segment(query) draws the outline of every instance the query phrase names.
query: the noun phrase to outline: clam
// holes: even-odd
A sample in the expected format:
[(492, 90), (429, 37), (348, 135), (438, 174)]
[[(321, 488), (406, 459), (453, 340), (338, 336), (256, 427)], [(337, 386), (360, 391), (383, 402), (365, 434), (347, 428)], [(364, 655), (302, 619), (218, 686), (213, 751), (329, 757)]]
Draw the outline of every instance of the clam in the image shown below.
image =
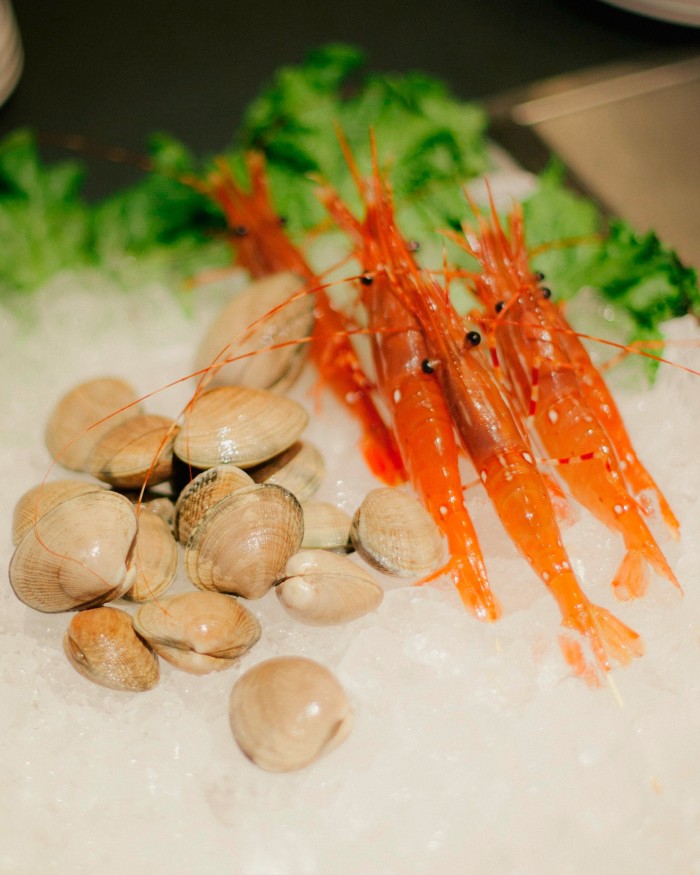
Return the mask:
[(437, 568), (442, 558), (443, 548), (440, 531), (428, 513), (417, 500), (403, 491), (388, 486), (370, 491), (354, 515), (351, 530), (351, 540), (359, 554), (371, 565), (386, 573), (401, 576), (410, 576), (429, 572)]
[(173, 419), (155, 414), (139, 414), (115, 425), (99, 439), (86, 461), (86, 470), (98, 479), (124, 489), (136, 489), (146, 484), (155, 485), (166, 481), (172, 474), (172, 449), (177, 429)]
[(305, 441), (298, 441), (280, 454), (261, 464), (249, 469), (249, 474), (256, 483), (266, 482), (282, 486), (294, 494), (301, 503), (307, 500), (318, 490), (325, 473), (325, 467), (322, 455), (314, 445)]
[(219, 593), (196, 591), (169, 597), (141, 606), (134, 617), (134, 627), (153, 647), (160, 656), (180, 669), (199, 675), (228, 668), (260, 639), (260, 625), (256, 617), (233, 597)]
[(234, 685), (230, 699), (229, 716), (234, 737), (244, 754), (263, 769), (280, 772), (302, 768), (338, 746), (349, 734), (352, 724), (352, 711), (342, 687), (330, 671), (312, 660), (300, 657), (280, 657), (264, 661), (246, 672)]
[(308, 415), (303, 407), (293, 400), (266, 390), (241, 387), (221, 387), (202, 392), (187, 412), (183, 426), (177, 436), (174, 446), (175, 454), (186, 463), (197, 468), (209, 468), (220, 464), (231, 463), (242, 468), (248, 468), (277, 455), (297, 441), (308, 421)]
[(12, 532), (12, 543), (17, 546), (25, 534), (34, 524), (36, 520), (55, 506), (68, 499), (84, 493), (98, 491), (104, 489), (103, 485), (92, 482), (73, 479), (61, 479), (40, 484), (30, 489), (20, 498), (15, 507), (13, 515)]
[(281, 487), (263, 483), (240, 489), (221, 500), (204, 514), (190, 535), (185, 548), (185, 567), (192, 582), (200, 589), (230, 593), (249, 598), (258, 598), (265, 594), (281, 576), (286, 562), (299, 548), (303, 534), (303, 512), (296, 498)]
[(93, 682), (112, 689), (137, 692), (151, 689), (157, 685), (160, 674), (158, 658), (149, 645), (141, 639), (134, 629), (131, 618), (126, 612), (112, 607), (99, 607), (78, 613), (72, 619), (63, 641), (65, 653), (72, 666), (81, 674)]
[(304, 536), (302, 542), (302, 548), (317, 548), (347, 552), (352, 551), (352, 545), (350, 541), (350, 530), (352, 519), (345, 511), (328, 502), (310, 501), (302, 504), (304, 516)]
[(114, 378), (99, 378), (82, 383), (64, 395), (59, 401), (49, 417), (45, 432), (45, 443), (53, 458), (68, 469), (83, 471), (91, 452), (101, 437), (118, 423), (135, 415), (139, 411), (134, 402), (138, 399), (134, 390), (126, 381)]
[(136, 573), (131, 560), (138, 527), (135, 510), (127, 498), (106, 489), (81, 494), (60, 503), (41, 516), (20, 541), (10, 563), (10, 582), (18, 598), (29, 606), (44, 612), (57, 612), (97, 606), (119, 597), (131, 587)]
[[(197, 371), (235, 356), (235, 360), (213, 370), (211, 385), (237, 385), (283, 391), (293, 382), (303, 364), (308, 344), (290, 342), (309, 335), (313, 324), (314, 295), (304, 294), (304, 285), (297, 275), (287, 272), (270, 275), (254, 282), (234, 297), (218, 317), (200, 345), (196, 359)], [(255, 350), (263, 350), (258, 355), (245, 355)]]
[(372, 576), (347, 557), (322, 550), (302, 550), (290, 558), (285, 567), (285, 578), (276, 588), (277, 596), (288, 613), (301, 622), (311, 625), (333, 625), (351, 621), (377, 608), (382, 601), (383, 592)]
[(202, 472), (192, 479), (180, 494), (175, 507), (175, 520), (174, 524), (176, 536), (181, 543), (186, 543), (192, 530), (204, 513), (221, 499), (243, 487), (253, 485), (254, 481), (249, 474), (234, 465), (219, 465)]
[(177, 573), (179, 557), (177, 543), (168, 524), (156, 513), (142, 507), (138, 515), (138, 531), (134, 553), (135, 575), (133, 585), (123, 596), (127, 601), (144, 602), (158, 597), (170, 587)]

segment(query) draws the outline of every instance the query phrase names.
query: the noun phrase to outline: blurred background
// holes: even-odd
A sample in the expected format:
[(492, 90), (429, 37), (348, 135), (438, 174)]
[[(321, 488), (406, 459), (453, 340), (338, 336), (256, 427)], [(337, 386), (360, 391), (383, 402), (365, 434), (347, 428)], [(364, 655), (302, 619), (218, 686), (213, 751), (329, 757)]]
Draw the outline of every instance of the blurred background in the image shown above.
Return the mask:
[[(234, 0), (121, 0), (117, 4), (77, 0), (48, 3), (44, 0), (15, 0), (14, 9), (24, 50), (24, 69), (16, 89), (0, 110), (0, 135), (25, 124), (50, 133), (80, 134), (109, 145), (141, 151), (149, 134), (160, 129), (174, 134), (200, 154), (212, 153), (230, 142), (245, 106), (281, 63), (298, 63), (308, 49), (329, 41), (348, 41), (366, 49), (370, 67), (377, 70), (421, 69), (443, 78), (461, 98), (489, 98), (542, 79), (599, 65), (641, 58), (673, 58), (700, 53), (700, 29), (640, 16), (594, 0), (491, 0), (444, 0), (440, 2), (353, 0), (344, 5), (314, 0), (294, 4), (274, 2), (241, 3)], [(130, 180), (133, 171), (115, 166), (99, 166), (89, 181), (88, 194), (96, 197)]]

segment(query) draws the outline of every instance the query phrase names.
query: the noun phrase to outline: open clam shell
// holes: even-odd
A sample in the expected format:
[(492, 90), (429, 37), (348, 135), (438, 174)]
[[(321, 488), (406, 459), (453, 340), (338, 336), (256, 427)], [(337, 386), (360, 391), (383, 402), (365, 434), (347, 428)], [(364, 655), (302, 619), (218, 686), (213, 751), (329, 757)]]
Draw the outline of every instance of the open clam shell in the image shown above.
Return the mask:
[(254, 482), (275, 484), (283, 487), (294, 494), (300, 502), (305, 502), (319, 489), (325, 473), (325, 465), (320, 451), (312, 444), (307, 441), (298, 441), (277, 456), (248, 470)]
[(222, 499), (203, 515), (189, 537), (185, 550), (185, 567), (192, 582), (200, 589), (229, 593), (249, 598), (258, 598), (264, 595), (281, 576), (286, 562), (299, 548), (303, 535), (303, 514), (300, 504), (291, 493), (279, 486), (264, 484), (256, 484), (241, 489)]
[(228, 668), (260, 639), (261, 631), (257, 618), (233, 597), (219, 593), (198, 591), (172, 596), (141, 606), (134, 617), (134, 627), (154, 648), (161, 657), (182, 670), (199, 675)]
[[(196, 370), (221, 363), (232, 358), (236, 360), (214, 367), (210, 386), (237, 385), (282, 391), (289, 387), (301, 369), (309, 344), (292, 342), (310, 334), (313, 323), (314, 295), (303, 294), (304, 285), (297, 275), (287, 272), (281, 272), (259, 279), (234, 296), (228, 305), (219, 315), (200, 345), (196, 358)], [(245, 355), (255, 350), (263, 350), (257, 355)]]
[(132, 585), (135, 572), (131, 561), (138, 525), (134, 508), (127, 498), (106, 489), (82, 494), (62, 502), (43, 515), (24, 536), (17, 547), (10, 563), (10, 582), (18, 598), (29, 606), (43, 612), (57, 612), (96, 606), (119, 597)]
[(224, 497), (244, 487), (255, 484), (250, 475), (234, 464), (216, 466), (208, 469), (195, 476), (181, 492), (175, 507), (175, 535), (182, 544), (186, 543), (192, 531), (203, 514)]
[(310, 764), (339, 745), (348, 735), (352, 726), (352, 711), (342, 686), (328, 669), (316, 662), (302, 657), (280, 657), (267, 660), (248, 670), (235, 684), (230, 697), (229, 716), (234, 737), (245, 755), (263, 769), (279, 772), (295, 770)]
[(134, 403), (138, 398), (130, 384), (120, 379), (105, 377), (84, 382), (68, 392), (60, 399), (49, 417), (45, 432), (45, 443), (53, 458), (65, 467), (79, 471), (84, 470), (91, 452), (102, 436), (117, 424), (136, 415), (140, 411)]
[(228, 463), (247, 468), (276, 456), (297, 441), (308, 421), (308, 414), (302, 406), (293, 400), (266, 390), (237, 387), (221, 387), (203, 392), (189, 410), (174, 445), (175, 455), (191, 466), (204, 469)]
[(351, 540), (357, 551), (369, 564), (386, 573), (401, 576), (409, 576), (430, 572), (438, 567), (443, 555), (443, 546), (440, 531), (428, 513), (416, 499), (401, 490), (388, 487), (382, 487), (369, 492), (355, 513), (351, 529)]
[(100, 607), (80, 612), (74, 616), (64, 637), (64, 650), (71, 665), (81, 674), (93, 682), (112, 689), (134, 692), (150, 690), (157, 685), (160, 675), (158, 658), (150, 646), (135, 632), (130, 615), (123, 611), (110, 607)]
[(311, 625), (333, 625), (348, 622), (375, 610), (382, 602), (384, 592), (371, 575), (347, 557), (322, 550), (302, 550), (289, 559), (285, 567), (285, 578), (276, 588), (276, 593), (281, 603), (290, 615), (301, 622)]
[(98, 479), (123, 489), (137, 489), (147, 484), (152, 486), (166, 481), (172, 474), (173, 445), (177, 429), (173, 420), (164, 416), (153, 414), (139, 414), (117, 424), (101, 437), (92, 450), (86, 462), (86, 470)]

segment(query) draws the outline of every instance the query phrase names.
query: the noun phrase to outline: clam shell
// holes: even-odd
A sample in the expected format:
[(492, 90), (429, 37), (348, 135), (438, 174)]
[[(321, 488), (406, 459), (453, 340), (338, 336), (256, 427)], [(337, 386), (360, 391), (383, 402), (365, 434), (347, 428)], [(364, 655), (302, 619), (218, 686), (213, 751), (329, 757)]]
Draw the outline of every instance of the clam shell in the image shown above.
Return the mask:
[(82, 494), (62, 502), (43, 515), (24, 536), (17, 547), (10, 563), (10, 582), (18, 598), (30, 607), (46, 612), (57, 612), (96, 606), (119, 597), (132, 585), (135, 572), (132, 565), (132, 553), (138, 528), (136, 513), (128, 499), (106, 489)]
[(260, 624), (253, 614), (231, 596), (212, 592), (187, 592), (141, 606), (134, 617), (134, 627), (154, 648), (161, 657), (181, 669), (199, 675), (228, 668), (259, 640), (261, 632)]
[(45, 443), (53, 458), (65, 467), (79, 471), (84, 470), (91, 452), (101, 437), (118, 423), (130, 418), (139, 412), (134, 403), (137, 397), (133, 388), (123, 380), (112, 378), (98, 378), (80, 384), (63, 396), (51, 413), (45, 431)]
[(353, 549), (350, 539), (351, 517), (343, 510), (328, 502), (310, 501), (302, 505), (304, 516), (304, 537), (302, 541), (302, 548), (331, 550), (348, 552)]
[(188, 464), (198, 468), (208, 468), (221, 464), (231, 463), (242, 468), (248, 468), (275, 456), (297, 441), (308, 421), (308, 415), (301, 405), (290, 399), (265, 390), (242, 387), (220, 387), (202, 393), (187, 413), (184, 424), (175, 441), (174, 450), (178, 457)]
[(219, 465), (202, 472), (192, 479), (180, 494), (175, 507), (175, 535), (182, 544), (186, 543), (193, 529), (203, 514), (224, 497), (243, 487), (253, 485), (254, 481), (249, 474), (234, 465)]
[(12, 542), (15, 547), (38, 518), (63, 501), (81, 494), (102, 490), (105, 486), (92, 482), (73, 479), (61, 479), (40, 484), (30, 489), (20, 498), (15, 507), (13, 515), (12, 532)]
[(139, 414), (117, 424), (101, 437), (92, 450), (86, 464), (86, 470), (98, 479), (124, 489), (136, 489), (146, 484), (155, 485), (168, 480), (172, 473), (172, 449), (177, 429), (173, 419), (155, 414)]
[(255, 482), (276, 484), (283, 487), (294, 494), (300, 502), (307, 501), (319, 489), (325, 473), (325, 465), (320, 451), (312, 444), (306, 441), (298, 441), (280, 454), (261, 464), (249, 469), (249, 474)]
[(388, 486), (370, 491), (355, 514), (351, 529), (351, 540), (359, 554), (371, 565), (386, 573), (401, 576), (409, 576), (430, 572), (438, 567), (443, 555), (443, 547), (440, 531), (428, 513), (417, 500), (403, 491)]
[(296, 619), (309, 625), (331, 625), (349, 622), (374, 610), (382, 603), (383, 590), (370, 575), (347, 557), (321, 550), (303, 550), (292, 556), (285, 566), (285, 578), (276, 588), (277, 596), (288, 613)]
[(188, 539), (185, 550), (185, 567), (190, 578), (197, 588), (240, 595), (246, 598), (258, 598), (265, 594), (281, 576), (286, 562), (299, 548), (303, 535), (303, 513), (297, 499), (278, 485), (257, 484), (238, 490), (220, 501), (203, 515)]
[(246, 672), (234, 685), (230, 699), (229, 716), (234, 737), (244, 754), (263, 769), (280, 772), (302, 768), (338, 746), (348, 735), (352, 726), (352, 711), (342, 687), (330, 671), (312, 660), (299, 657), (280, 657), (264, 661)]
[(142, 602), (159, 597), (171, 586), (177, 573), (179, 557), (177, 543), (168, 524), (156, 513), (142, 507), (138, 515), (138, 531), (134, 553), (135, 578), (132, 586), (122, 597), (129, 601)]
[[(213, 363), (236, 357), (235, 361), (225, 364), (213, 371), (210, 386), (235, 385), (283, 391), (291, 385), (303, 364), (308, 347), (306, 343), (287, 343), (309, 335), (313, 325), (314, 296), (309, 294), (298, 295), (304, 290), (304, 283), (295, 274), (284, 272), (268, 276), (254, 282), (234, 297), (217, 318), (200, 345), (196, 358), (196, 370), (204, 369)], [(258, 355), (245, 355), (254, 350), (264, 350)]]
[(71, 665), (81, 674), (93, 682), (115, 690), (138, 692), (151, 689), (157, 685), (160, 674), (158, 658), (149, 645), (140, 638), (134, 629), (131, 618), (126, 612), (110, 607), (100, 607), (83, 611), (74, 616), (64, 637), (64, 650)]

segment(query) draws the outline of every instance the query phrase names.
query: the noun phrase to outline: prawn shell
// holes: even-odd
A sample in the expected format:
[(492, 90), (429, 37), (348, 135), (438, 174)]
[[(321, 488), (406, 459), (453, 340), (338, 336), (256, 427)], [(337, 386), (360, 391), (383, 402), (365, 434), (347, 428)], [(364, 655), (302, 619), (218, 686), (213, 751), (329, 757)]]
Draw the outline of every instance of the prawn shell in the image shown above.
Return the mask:
[(322, 550), (302, 550), (290, 558), (285, 567), (285, 578), (276, 588), (276, 593), (285, 610), (297, 620), (309, 625), (322, 626), (346, 623), (358, 618), (378, 608), (383, 598), (383, 591), (370, 574), (347, 557)]
[(229, 593), (252, 599), (261, 597), (281, 578), (286, 562), (299, 548), (303, 535), (303, 512), (297, 499), (285, 489), (276, 485), (256, 484), (238, 490), (218, 502), (203, 515), (189, 537), (185, 549), (185, 567), (192, 582), (200, 589)]
[[(277, 392), (285, 391), (293, 382), (303, 365), (309, 344), (291, 342), (310, 335), (314, 319), (314, 295), (302, 294), (305, 284), (292, 272), (279, 272), (255, 281), (235, 296), (219, 315), (202, 341), (196, 356), (196, 371), (215, 364), (210, 386), (234, 385), (273, 390)], [(225, 364), (218, 364), (232, 357), (236, 359)], [(259, 355), (249, 355), (254, 350), (261, 350)]]
[(229, 714), (234, 738), (245, 755), (261, 768), (275, 772), (284, 772), (303, 768), (337, 747), (349, 734), (353, 721), (352, 710), (342, 686), (328, 669), (314, 661), (303, 657), (277, 657), (262, 662), (247, 671), (235, 684), (230, 697)]
[(141, 606), (134, 617), (134, 626), (162, 658), (179, 668), (193, 674), (200, 675), (223, 670), (231, 666), (260, 639), (261, 627), (256, 617), (233, 597), (220, 593), (195, 591), (169, 597)]
[(443, 546), (440, 532), (430, 515), (416, 499), (401, 490), (385, 487), (373, 490), (367, 494), (354, 516), (350, 534), (351, 540), (356, 550), (370, 565), (387, 574), (406, 577), (426, 573), (437, 569), (443, 557)]
[(45, 443), (52, 457), (66, 468), (78, 471), (83, 471), (94, 448), (101, 438), (118, 423), (136, 415), (140, 411), (135, 404), (137, 397), (132, 385), (120, 379), (105, 377), (90, 380), (80, 384), (62, 396), (50, 414), (45, 431)]
[(102, 686), (121, 691), (138, 692), (150, 690), (159, 683), (160, 673), (158, 658), (154, 651), (135, 631), (129, 614), (113, 607), (99, 607), (80, 612), (73, 617), (63, 640), (64, 651), (71, 665), (86, 678)]
[(119, 597), (131, 587), (135, 574), (132, 560), (138, 525), (135, 510), (127, 498), (106, 489), (78, 495), (62, 502), (43, 515), (21, 540), (11, 560), (9, 572), (10, 582), (17, 597), (31, 608), (49, 613), (94, 607)]
[(221, 387), (202, 392), (187, 412), (184, 423), (175, 440), (174, 453), (187, 464), (203, 469), (230, 463), (242, 468), (248, 468), (274, 457), (297, 441), (308, 422), (308, 414), (302, 406), (293, 400), (266, 390), (241, 387)]

